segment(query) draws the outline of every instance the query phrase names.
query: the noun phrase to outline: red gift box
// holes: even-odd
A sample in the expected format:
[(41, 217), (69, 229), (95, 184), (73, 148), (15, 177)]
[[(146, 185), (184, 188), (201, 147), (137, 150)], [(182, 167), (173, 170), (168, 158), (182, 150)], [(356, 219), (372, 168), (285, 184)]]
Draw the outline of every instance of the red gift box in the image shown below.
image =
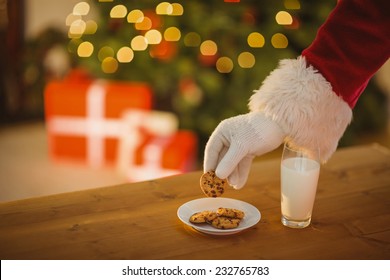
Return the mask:
[(127, 176), (130, 181), (139, 181), (153, 179), (188, 172), (194, 170), (196, 167), (197, 145), (197, 135), (191, 131), (179, 130), (178, 132), (170, 136), (162, 136), (144, 135), (144, 139), (141, 144), (137, 147), (134, 157), (130, 157), (132, 161), (128, 163)]
[(193, 170), (195, 166), (197, 153), (197, 138), (196, 134), (190, 131), (178, 130), (178, 119), (173, 113), (160, 111), (131, 110), (127, 110), (123, 115), (124, 132), (120, 141), (117, 159), (117, 167), (119, 172), (128, 178), (129, 181), (140, 181), (158, 178), (181, 173)]
[(150, 110), (152, 106), (152, 90), (147, 84), (128, 82), (97, 81), (76, 75), (62, 81), (50, 81), (46, 87), (44, 96), (45, 100), (45, 115), (48, 134), (49, 152), (52, 159), (70, 159), (84, 162), (96, 167), (116, 162), (118, 140), (122, 132), (122, 125), (121, 116), (124, 111), (132, 108)]

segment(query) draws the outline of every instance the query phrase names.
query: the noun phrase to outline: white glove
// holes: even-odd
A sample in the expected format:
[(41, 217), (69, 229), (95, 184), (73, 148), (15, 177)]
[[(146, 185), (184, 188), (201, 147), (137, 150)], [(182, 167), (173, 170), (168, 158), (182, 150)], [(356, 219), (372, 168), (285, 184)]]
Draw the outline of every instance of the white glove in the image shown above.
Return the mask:
[(277, 148), (283, 141), (285, 137), (285, 133), (281, 129), (276, 122), (268, 118), (261, 112), (253, 112), (242, 115), (239, 115), (222, 121), (213, 132), (205, 147), (204, 172), (215, 170), (217, 176), (222, 179), (228, 179), (229, 184), (236, 189), (242, 188), (245, 184), (247, 180), (252, 162), (254, 157), (264, 154)]

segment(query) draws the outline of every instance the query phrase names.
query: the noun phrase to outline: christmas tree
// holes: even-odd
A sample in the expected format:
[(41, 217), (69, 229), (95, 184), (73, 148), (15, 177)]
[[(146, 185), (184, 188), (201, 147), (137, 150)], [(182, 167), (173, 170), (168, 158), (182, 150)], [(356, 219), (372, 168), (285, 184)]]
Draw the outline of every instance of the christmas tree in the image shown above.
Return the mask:
[[(151, 0), (97, 0), (93, 1), (81, 1), (75, 5), (65, 22), (69, 29), (66, 46), (72, 58), (75, 66), (86, 68), (90, 74), (98, 78), (146, 82), (154, 89), (154, 109), (174, 112), (180, 118), (180, 128), (194, 130), (200, 137), (200, 153), (210, 134), (220, 121), (228, 117), (247, 112), (247, 103), (254, 90), (258, 88), (263, 80), (277, 65), (280, 59), (297, 57), (313, 40), (319, 27), (325, 20), (336, 4), (336, 0), (319, 1), (299, 0), (190, 0), (170, 2)], [(355, 109), (358, 113), (343, 139), (341, 145), (352, 143), (354, 135), (359, 131), (369, 128), (376, 128), (384, 126), (384, 97), (371, 82), (367, 90), (373, 94), (363, 94)]]
[[(81, 2), (75, 6), (72, 17), (68, 20), (70, 41), (68, 47), (79, 65), (86, 67), (94, 76), (107, 79), (143, 81), (149, 83), (155, 91), (155, 109), (173, 111), (180, 117), (180, 127), (196, 131), (201, 139), (201, 143), (205, 142), (212, 131), (221, 120), (247, 111), (247, 102), (254, 89), (258, 88), (262, 81), (277, 64), (280, 58), (294, 58), (312, 41), (319, 26), (334, 6), (336, 1), (321, 1), (317, 4), (310, 1), (288, 0), (281, 1), (257, 0), (250, 0), (231, 3), (220, 0), (206, 1), (202, 0), (180, 1), (173, 3), (148, 0), (138, 1), (107, 1)], [(98, 12), (97, 18), (88, 19), (91, 8)]]

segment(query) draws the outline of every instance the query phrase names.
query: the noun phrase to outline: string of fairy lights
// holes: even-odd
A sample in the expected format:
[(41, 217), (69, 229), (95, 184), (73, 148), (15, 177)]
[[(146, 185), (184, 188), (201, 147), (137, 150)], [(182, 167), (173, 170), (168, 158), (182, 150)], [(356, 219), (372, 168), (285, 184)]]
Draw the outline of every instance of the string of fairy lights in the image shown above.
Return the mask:
[[(151, 57), (154, 58), (154, 52), (147, 47), (161, 44), (164, 42), (177, 42), (183, 39), (184, 46), (199, 48), (200, 55), (207, 57), (216, 55), (218, 51), (218, 43), (210, 39), (202, 40), (201, 36), (195, 31), (193, 31), (183, 34), (179, 27), (173, 26), (166, 27), (165, 29), (153, 27), (152, 19), (140, 9), (129, 10), (124, 4), (113, 5), (108, 16), (113, 19), (125, 19), (128, 23), (133, 25), (136, 30), (140, 31), (140, 34), (131, 38), (129, 45), (123, 46), (116, 50), (109, 46), (104, 46), (97, 49), (92, 42), (83, 39), (83, 35), (91, 35), (96, 33), (99, 27), (96, 21), (92, 19), (86, 20), (85, 17), (89, 15), (91, 8), (89, 2), (81, 1), (74, 5), (73, 10), (67, 17), (65, 23), (69, 27), (68, 36), (70, 39), (68, 49), (77, 53), (80, 58), (88, 58), (95, 54), (101, 63), (101, 68), (104, 73), (115, 73), (120, 63), (129, 63), (134, 59), (136, 52), (149, 51)], [(164, 2), (157, 3), (154, 11), (157, 16), (183, 16), (185, 12), (183, 6), (179, 3)], [(235, 65), (234, 59), (227, 56), (222, 56), (216, 59), (215, 66), (217, 71), (221, 73), (228, 73), (232, 71)], [(238, 66), (242, 68), (252, 68), (256, 62), (255, 56), (249, 51), (243, 51), (236, 57)], [(265, 37), (259, 32), (253, 32), (247, 35), (247, 43), (249, 47), (254, 49), (263, 47), (266, 43)], [(294, 24), (293, 16), (286, 10), (276, 12), (275, 19), (276, 23), (280, 25), (290, 26)], [(270, 44), (275, 48), (280, 49), (288, 47), (288, 38), (282, 33), (275, 33), (270, 40)], [(287, 10), (295, 10), (300, 9), (300, 4), (299, 0), (284, 0), (284, 5)], [(114, 2), (114, 0), (99, 0), (99, 2)], [(235, 0), (232, 2), (240, 2)]]

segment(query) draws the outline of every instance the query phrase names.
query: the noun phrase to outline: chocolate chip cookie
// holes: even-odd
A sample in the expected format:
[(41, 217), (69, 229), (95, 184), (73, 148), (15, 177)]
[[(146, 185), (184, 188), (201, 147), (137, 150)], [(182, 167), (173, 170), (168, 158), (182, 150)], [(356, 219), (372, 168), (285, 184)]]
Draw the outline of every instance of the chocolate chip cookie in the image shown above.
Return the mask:
[(221, 229), (231, 229), (236, 228), (239, 226), (241, 219), (237, 219), (221, 216), (218, 217), (212, 220), (211, 225), (216, 228)]
[(208, 211), (207, 210), (199, 212), (192, 214), (189, 220), (189, 221), (193, 223), (208, 223), (210, 222), (218, 216), (216, 212), (212, 211)]
[(200, 186), (204, 194), (209, 197), (217, 197), (222, 196), (228, 183), (226, 179), (221, 179), (217, 177), (214, 171), (208, 171), (201, 176), (200, 181)]
[(219, 208), (218, 208), (216, 212), (219, 215), (217, 216), (221, 216), (238, 219), (243, 219), (245, 214), (244, 213), (243, 211), (237, 209), (231, 208), (227, 208), (221, 207)]

